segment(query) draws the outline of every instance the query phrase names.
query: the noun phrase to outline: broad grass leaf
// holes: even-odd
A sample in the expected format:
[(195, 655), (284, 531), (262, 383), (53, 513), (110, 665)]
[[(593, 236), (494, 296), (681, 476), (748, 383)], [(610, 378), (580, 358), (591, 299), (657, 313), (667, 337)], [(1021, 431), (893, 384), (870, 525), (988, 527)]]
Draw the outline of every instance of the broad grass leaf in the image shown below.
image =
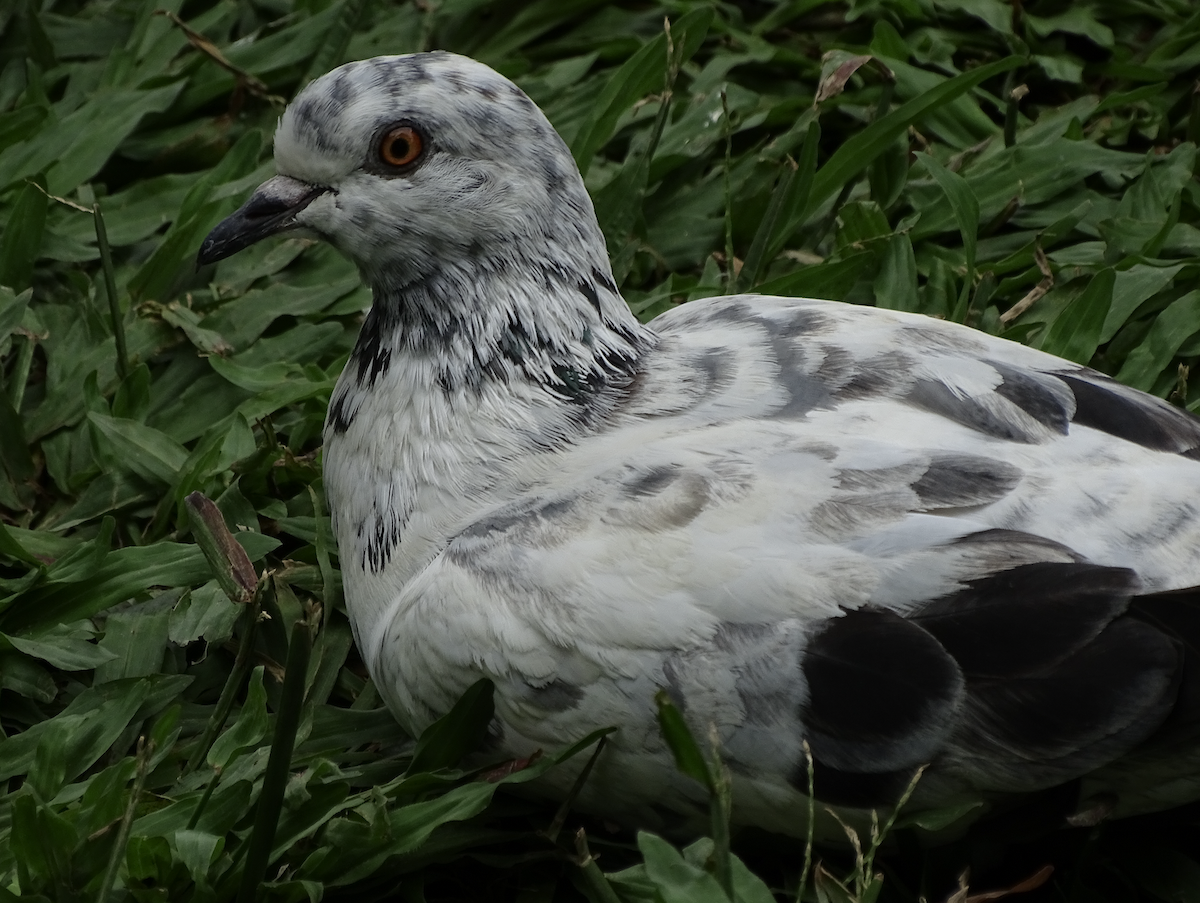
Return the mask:
[(28, 179), (18, 191), (0, 239), (0, 286), (5, 286), (19, 292), (23, 292), (30, 287), (35, 263), (40, 255), (49, 200), (46, 194), (46, 179), (39, 174)]
[(200, 315), (176, 302), (171, 302), (157, 311), (164, 321), (181, 330), (198, 350), (204, 354), (226, 355), (233, 351), (232, 346), (218, 333), (200, 326)]
[(235, 412), (221, 422), (213, 425), (196, 444), (179, 470), (173, 487), (172, 498), (180, 502), (193, 491), (201, 491), (209, 479), (216, 475), (228, 471), (234, 463), (250, 457), (256, 450), (254, 434), (245, 418)]
[(275, 413), (295, 403), (312, 399), (320, 399), (323, 407), (327, 402), (336, 382), (336, 376), (313, 381), (294, 380), (259, 393), (252, 398), (238, 405), (236, 412), (250, 422), (255, 422)]
[(184, 865), (193, 881), (200, 883), (207, 882), (210, 868), (224, 849), (225, 837), (202, 831), (183, 829), (174, 832), (168, 840), (177, 860)]
[(484, 677), (472, 685), (455, 704), (450, 711), (423, 731), (418, 741), (406, 773), (412, 775), (422, 772), (456, 766), (464, 757), (478, 748), (485, 738), (494, 713), (494, 684)]
[(1116, 377), (1121, 382), (1144, 391), (1150, 391), (1159, 377), (1167, 367), (1188, 338), (1200, 332), (1200, 290), (1192, 290), (1174, 301), (1156, 317), (1144, 341), (1129, 353)]
[(0, 186), (45, 170), (48, 191), (53, 195), (67, 194), (99, 172), (123, 141), (146, 115), (165, 111), (180, 93), (183, 84), (178, 82), (148, 89), (121, 89), (97, 91), (88, 102), (45, 126), (33, 139), (13, 146), (0, 154)]
[(949, 170), (929, 154), (920, 154), (917, 158), (938, 184), (945, 195), (961, 234), (966, 255), (967, 275), (968, 284), (973, 281), (977, 251), (977, 235), (979, 227), (980, 206), (968, 182), (960, 175)]
[(1148, 156), (1143, 173), (1122, 196), (1114, 216), (1099, 223), (1101, 233), (1108, 245), (1111, 257), (1117, 259), (1129, 255), (1156, 256), (1179, 214), (1178, 199), (1185, 186), (1192, 180), (1196, 157), (1196, 146), (1182, 143), (1164, 158)]
[[(173, 173), (136, 181), (126, 188), (102, 199), (105, 226), (110, 243), (115, 248), (121, 248), (149, 238), (173, 220), (184, 198), (201, 176), (194, 174), (177, 174)], [(93, 220), (90, 213), (56, 205), (51, 209), (47, 224), (46, 255), (53, 257), (54, 249), (74, 248), (67, 259), (81, 261), (97, 260), (99, 255)]]
[(1114, 44), (1114, 35), (1112, 29), (1100, 22), (1096, 15), (1097, 9), (1084, 6), (1073, 6), (1058, 14), (1044, 17), (1025, 13), (1024, 20), (1035, 33), (1043, 37), (1047, 37), (1056, 32), (1062, 32), (1079, 35), (1087, 38), (1100, 47), (1111, 48)]
[(97, 443), (114, 467), (126, 469), (147, 481), (170, 485), (189, 457), (184, 447), (160, 431), (134, 420), (113, 417), (93, 412), (88, 415), (89, 422), (97, 432)]
[(1058, 314), (1047, 330), (1041, 344), (1041, 350), (1083, 364), (1088, 363), (1098, 347), (1104, 323), (1112, 302), (1115, 273), (1112, 268), (1105, 268), (1092, 277), (1084, 291)]
[(147, 484), (129, 474), (115, 473), (102, 473), (88, 483), (71, 507), (64, 511), (56, 512), (58, 516), (48, 517), (42, 524), (43, 529), (65, 531), (114, 511), (147, 501), (156, 495)]
[(120, 382), (112, 401), (112, 414), (114, 418), (144, 422), (150, 407), (150, 395), (151, 377), (149, 368), (144, 362), (131, 369), (127, 376)]
[[(1044, 203), (1070, 191), (1082, 181), (1101, 172), (1112, 179), (1130, 177), (1144, 169), (1144, 159), (1138, 155), (1059, 137), (1041, 143), (1031, 144), (1019, 143), (1013, 147), (1003, 149), (964, 169), (961, 174), (967, 181), (979, 204), (981, 222), (991, 220), (1016, 197), (1024, 207)], [(913, 206), (921, 213), (921, 219), (912, 231), (914, 241), (939, 234), (957, 225), (950, 202), (940, 187), (935, 184), (924, 190), (910, 185)], [(1077, 195), (1069, 201), (1074, 209), (1079, 203)]]
[(795, 178), (787, 183), (777, 222), (771, 224), (772, 234), (765, 254), (765, 264), (773, 261), (783, 248), (808, 209), (813, 182), (815, 176), (821, 132), (819, 120), (814, 116), (806, 127), (797, 162)]
[(270, 861), (275, 861), (302, 839), (311, 835), (333, 818), (345, 810), (347, 798), (350, 794), (350, 784), (344, 780), (325, 784), (310, 780), (303, 800), (287, 806), (282, 813), (275, 837)]
[[(585, 178), (595, 153), (611, 138), (620, 118), (633, 103), (648, 93), (663, 89), (667, 70), (667, 41), (664, 34), (646, 44), (615, 72), (595, 104), (589, 125), (581, 129), (571, 147), (573, 157)], [(689, 12), (672, 24), (672, 38), (680, 65), (686, 62), (700, 46), (712, 20), (712, 10), (703, 7)]]
[(8, 340), (12, 333), (20, 327), (26, 315), (32, 294), (32, 288), (24, 290), (18, 294), (5, 284), (0, 283), (0, 353), (6, 353), (11, 346)]
[(897, 828), (915, 826), (930, 832), (938, 832), (982, 810), (986, 804), (981, 801), (964, 802), (959, 805), (918, 811), (911, 814), (901, 814), (896, 823)]
[(104, 635), (99, 645), (101, 650), (111, 654), (111, 659), (96, 668), (93, 680), (94, 686), (107, 682), (156, 674), (161, 670), (168, 641), (168, 627), (171, 611), (167, 604), (168, 600), (153, 600), (110, 615), (104, 622)]
[(644, 857), (646, 874), (655, 888), (657, 898), (664, 903), (731, 903), (714, 876), (690, 863), (668, 842), (648, 832), (640, 831), (637, 837), (638, 847)]
[(949, 103), (988, 79), (1004, 73), (1022, 63), (1020, 57), (1008, 57), (955, 76), (876, 121), (843, 144), (816, 173), (808, 209), (817, 209), (842, 189), (845, 184), (859, 175), (916, 121), (929, 112)]
[[(88, 397), (83, 390), (89, 377), (94, 373), (99, 391), (111, 391), (118, 382), (115, 365), (115, 345), (111, 336), (96, 342), (88, 333), (86, 324), (80, 321), (77, 311), (71, 311), (71, 323), (59, 321), (51, 326), (49, 338), (40, 344), (48, 357), (46, 380), (47, 399), (26, 413), (26, 436), (33, 442), (62, 427), (77, 423), (87, 411)], [(133, 360), (148, 360), (161, 349), (170, 346), (175, 340), (172, 330), (160, 322), (140, 317), (126, 322), (126, 335), (129, 357)]]
[(102, 648), (95, 643), (95, 631), (87, 620), (73, 623), (55, 625), (39, 631), (17, 636), (1, 634), (12, 647), (32, 657), (40, 659), (64, 671), (79, 671), (93, 669), (113, 659), (115, 654)]
[(171, 886), (170, 874), (174, 859), (168, 839), (162, 836), (140, 836), (136, 834), (130, 837), (125, 854), (125, 866), (130, 877), (141, 883), (160, 886)]
[(42, 567), (47, 563), (23, 543), (16, 532), (0, 522), (0, 555), (15, 561), (19, 561), (38, 568)]
[(1082, 83), (1083, 67), (1082, 60), (1066, 56), (1055, 56), (1043, 54), (1034, 54), (1031, 58), (1049, 79), (1075, 84)]
[(889, 210), (899, 199), (908, 182), (910, 164), (907, 142), (901, 139), (894, 142), (873, 161), (868, 168), (868, 180), (872, 199), (884, 210)]
[(39, 625), (78, 620), (89, 617), (114, 605), (145, 593), (152, 587), (188, 587), (206, 582), (212, 576), (201, 551), (196, 546), (169, 542), (159, 542), (152, 545), (113, 550), (90, 580), (87, 591), (82, 593), (76, 584), (50, 584), (28, 591), (0, 615), (0, 629), (12, 633)]
[(127, 786), (134, 778), (136, 770), (136, 760), (128, 756), (89, 778), (80, 802), (76, 825), (82, 835), (87, 836), (117, 821), (123, 814), (128, 801)]
[(837, 245), (840, 251), (848, 253), (854, 249), (849, 246), (861, 247), (868, 243), (892, 234), (892, 229), (886, 216), (877, 203), (871, 200), (850, 201), (841, 207), (838, 213)]
[(241, 43), (227, 48), (226, 55), (230, 62), (260, 77), (265, 77), (272, 73), (290, 66), (307, 63), (328, 39), (341, 13), (341, 3), (333, 2), (316, 14), (306, 17), (300, 17), (298, 21), (256, 41)]
[(741, 859), (736, 856), (730, 856), (734, 899), (738, 903), (775, 903), (776, 898), (766, 883), (749, 869)]
[[(923, 133), (935, 135), (951, 149), (964, 150), (997, 135), (998, 131), (996, 124), (982, 109), (974, 96), (963, 94), (928, 112), (921, 120), (920, 129)], [(936, 89), (946, 79), (943, 75), (898, 59), (884, 57), (880, 61), (894, 74), (896, 95), (902, 100), (909, 101), (919, 98), (927, 92)]]
[(659, 726), (663, 738), (674, 757), (677, 769), (702, 784), (710, 793), (715, 792), (716, 784), (707, 760), (701, 751), (679, 709), (674, 705), (665, 689), (660, 689), (655, 696)]
[(8, 395), (0, 390), (0, 465), (14, 485), (14, 492), (21, 493), (21, 483), (31, 479), (35, 474), (35, 466), (28, 442), (25, 436), (23, 421), (13, 407)]
[(172, 608), (168, 624), (168, 637), (172, 643), (182, 646), (200, 639), (212, 644), (219, 644), (232, 636), (233, 628), (242, 609), (228, 598), (214, 580), (184, 595), (176, 606)]
[[(234, 778), (219, 783), (199, 817), (194, 829), (218, 835), (225, 835), (247, 814), (247, 800), (252, 798), (253, 781)], [(134, 822), (132, 832), (135, 836), (164, 836), (178, 830), (186, 829), (196, 809), (203, 791), (198, 789), (193, 795), (138, 816)]]
[(50, 891), (71, 886), (71, 857), (80, 840), (74, 828), (68, 820), (54, 812), (45, 804), (35, 800), (31, 792), (17, 794), (12, 804), (11, 811), (12, 826), (10, 837), (14, 855), (19, 863), (23, 892)]
[(887, 241), (880, 255), (880, 265), (873, 284), (876, 305), (882, 308), (911, 312), (919, 310), (920, 300), (917, 289), (917, 266), (911, 241), (906, 234), (895, 234)]
[(1140, 306), (1170, 285), (1184, 267), (1183, 263), (1166, 266), (1156, 264), (1136, 263), (1132, 267), (1117, 271), (1116, 281), (1112, 287), (1112, 305), (1109, 309), (1109, 315), (1104, 318), (1104, 329), (1100, 330), (1100, 342), (1109, 342)]
[[(50, 672), (41, 665), (22, 656), (9, 653), (0, 655), (0, 688), (8, 690), (43, 703), (48, 703), (54, 700), (58, 693), (58, 689)], [(0, 741), (0, 762), (3, 755), (3, 745)]]
[(818, 861), (815, 868), (813, 878), (813, 887), (818, 903), (861, 903), (846, 886), (840, 882), (825, 868), (823, 863)]
[[(200, 322), (202, 326), (219, 334), (236, 350), (241, 351), (259, 338), (268, 327), (280, 317), (296, 317), (318, 314), (359, 286), (361, 280), (356, 273), (345, 273), (335, 281), (308, 286), (294, 286), (281, 283), (275, 283), (263, 289), (255, 289), (222, 306)], [(219, 365), (224, 361), (209, 357), (210, 364)]]
[(111, 549), (116, 524), (114, 518), (106, 517), (101, 523), (98, 531), (94, 537), (77, 545), (56, 559), (46, 573), (47, 581), (60, 584), (84, 582), (91, 579), (100, 568)]
[(7, 112), (0, 116), (0, 153), (13, 145), (26, 141), (36, 133), (47, 117), (48, 111), (46, 107), (31, 105)]
[(335, 4), (338, 10), (337, 15), (331, 27), (327, 30), (324, 42), (320, 44), (309, 64), (303, 83), (313, 80), (346, 61), (346, 52), (352, 36), (362, 17), (367, 0), (341, 0)]
[(877, 254), (872, 250), (862, 250), (838, 259), (804, 266), (794, 272), (769, 281), (758, 287), (760, 293), (833, 300), (843, 300), (858, 280), (865, 277), (876, 266)]
[(517, 6), (513, 15), (493, 33), (486, 36), (471, 52), (474, 57), (486, 62), (499, 62), (548, 31), (577, 16), (604, 4), (602, 0), (537, 0)]
[[(169, 290), (184, 271), (191, 272), (194, 255), (201, 241), (218, 222), (238, 206), (238, 189), (251, 186), (267, 174), (266, 168), (256, 171), (262, 148), (262, 134), (256, 130), (245, 133), (217, 166), (198, 181), (187, 194), (175, 220), (156, 250), (129, 281), (128, 292), (139, 300), (168, 300)], [(220, 186), (233, 187), (228, 191), (219, 191)]]
[(499, 785), (486, 782), (472, 782), (455, 787), (438, 797), (402, 806), (392, 811), (363, 811), (372, 820), (335, 818), (326, 827), (323, 836), (334, 849), (304, 877), (337, 887), (350, 885), (371, 874), (388, 858), (410, 852), (422, 846), (437, 828), (448, 823), (473, 818), (485, 809)]
[[(148, 700), (155, 687), (151, 681), (143, 679), (116, 682), (83, 690), (59, 713), (52, 718), (30, 726), (20, 733), (0, 741), (0, 780), (27, 773), (33, 763), (38, 744), (44, 740), (68, 750), (66, 780), (72, 780), (96, 762), (123, 732), (133, 717)], [(177, 678), (156, 681), (170, 692), (177, 693), (190, 679)]]

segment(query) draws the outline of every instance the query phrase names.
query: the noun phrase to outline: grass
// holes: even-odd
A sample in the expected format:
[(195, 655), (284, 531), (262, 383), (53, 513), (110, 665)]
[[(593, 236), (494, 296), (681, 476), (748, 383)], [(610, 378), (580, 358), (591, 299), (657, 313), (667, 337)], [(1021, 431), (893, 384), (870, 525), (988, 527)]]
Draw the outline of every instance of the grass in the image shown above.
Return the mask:
[(691, 298), (744, 289), (841, 299), (954, 319), (1083, 362), (1196, 411), (1200, 384), (1188, 376), (1200, 353), (1200, 14), (1191, 0), (1113, 0), (1089, 5), (1056, 0), (873, 0), (708, 4), (684, 0), (386, 3), (381, 0), (21, 0), (0, 5), (0, 655), (0, 900), (605, 900), (788, 900), (808, 901), (967, 899), (974, 889), (1022, 892), (1020, 899), (1185, 901), (1200, 898), (1200, 815), (1194, 807), (1126, 822), (1063, 831), (1047, 817), (1055, 801), (1035, 798), (952, 839), (957, 813), (903, 813), (883, 844), (817, 850), (811, 871), (802, 844), (722, 831), (720, 766), (676, 736), (676, 752), (715, 793), (714, 836), (680, 850), (653, 835), (631, 836), (495, 789), (525, 781), (601, 740), (480, 775), (459, 766), (491, 712), (490, 689), (481, 685), (414, 746), (383, 709), (354, 650), (320, 483), (320, 431), (326, 403), (370, 298), (351, 267), (326, 246), (274, 240), (198, 273), (192, 263), (202, 236), (272, 172), (269, 137), (284, 100), (309, 79), (348, 59), (438, 47), (473, 55), (515, 78), (547, 112), (585, 171), (625, 296), (644, 319)]

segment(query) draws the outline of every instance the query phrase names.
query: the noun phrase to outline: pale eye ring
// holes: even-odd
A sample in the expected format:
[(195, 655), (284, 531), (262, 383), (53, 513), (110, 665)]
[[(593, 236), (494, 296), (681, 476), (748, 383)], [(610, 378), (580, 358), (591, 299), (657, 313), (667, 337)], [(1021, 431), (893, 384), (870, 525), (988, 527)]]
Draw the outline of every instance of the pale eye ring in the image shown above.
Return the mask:
[(388, 129), (381, 137), (378, 147), (378, 158), (380, 163), (394, 169), (409, 167), (421, 158), (425, 149), (425, 140), (419, 131), (411, 125), (402, 124)]

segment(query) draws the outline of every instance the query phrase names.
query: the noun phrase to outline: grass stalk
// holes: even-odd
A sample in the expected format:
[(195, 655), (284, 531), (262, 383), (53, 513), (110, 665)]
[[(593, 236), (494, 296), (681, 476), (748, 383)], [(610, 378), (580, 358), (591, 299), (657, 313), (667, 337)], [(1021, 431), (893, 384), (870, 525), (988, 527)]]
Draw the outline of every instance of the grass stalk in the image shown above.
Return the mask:
[(110, 854), (105, 873), (96, 898), (96, 903), (106, 903), (112, 891), (122, 861), (124, 857), (140, 797), (143, 791), (155, 745), (154, 740), (146, 741), (143, 737), (139, 742), (137, 754), (137, 766), (133, 787)]
[(731, 854), (732, 779), (728, 768), (720, 756), (719, 736), (715, 724), (710, 726), (711, 761), (709, 769), (712, 779), (710, 810), (712, 837), (714, 844), (713, 856), (715, 877), (729, 899), (734, 900)]
[(804, 860), (796, 895), (796, 903), (801, 903), (811, 870), (815, 827), (815, 767), (810, 745), (806, 739), (802, 743), (805, 758), (808, 781), (808, 793), (807, 818)]
[(238, 903), (251, 903), (259, 897), (258, 891), (268, 867), (291, 764), (291, 759), (303, 704), (308, 665), (312, 644), (312, 632), (306, 621), (297, 621), (292, 629), (280, 701), (270, 753), (247, 850), (238, 897)]
[(34, 338), (26, 337), (24, 341), (19, 344), (16, 361), (10, 383), (9, 395), (13, 410), (19, 412), (22, 405), (32, 363), (34, 347)]
[(735, 264), (732, 213), (733, 204), (732, 191), (732, 126), (726, 91), (722, 90), (720, 94), (724, 125), (725, 151), (723, 180), (725, 207), (724, 217), (726, 284), (725, 294), (735, 294), (738, 290), (738, 272)]
[(606, 745), (607, 737), (601, 737), (593, 752), (573, 784), (571, 790), (558, 809), (545, 835), (552, 843), (556, 842), (572, 805), (588, 779), (598, 758)]
[(202, 796), (189, 819), (187, 826), (187, 830), (191, 830), (195, 829), (203, 812), (207, 806), (218, 783), (221, 775), (221, 769), (215, 767), (213, 775), (206, 787)]
[(118, 298), (112, 256), (102, 213), (98, 201), (92, 207), (95, 229), (108, 300), (116, 351), (116, 371), (119, 378), (124, 380), (129, 372), (129, 363), (123, 316)]
[(620, 899), (596, 863), (596, 859), (590, 852), (587, 842), (585, 829), (580, 828), (575, 836), (575, 841), (577, 856), (576, 864), (580, 867), (584, 885), (584, 892), (592, 903), (621, 903)]
[(216, 706), (197, 745), (184, 768), (183, 775), (190, 774), (203, 761), (228, 717), (237, 693), (244, 682), (248, 669), (261, 605), (260, 594), (256, 592), (250, 604), (246, 606), (242, 616), (243, 626), (234, 666), (226, 681)]

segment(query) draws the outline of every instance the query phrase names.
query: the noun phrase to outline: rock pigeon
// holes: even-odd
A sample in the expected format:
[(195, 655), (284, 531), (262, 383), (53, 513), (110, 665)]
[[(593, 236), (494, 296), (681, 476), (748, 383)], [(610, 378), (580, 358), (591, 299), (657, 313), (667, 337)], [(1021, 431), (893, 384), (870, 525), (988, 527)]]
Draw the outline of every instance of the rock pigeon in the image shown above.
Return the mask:
[[(494, 749), (514, 757), (563, 747), (601, 726), (617, 728), (577, 803), (621, 823), (663, 828), (703, 822), (707, 800), (701, 786), (677, 772), (656, 720), (655, 692), (664, 688), (700, 739), (715, 738), (732, 775), (735, 822), (796, 834), (805, 830), (810, 748), (817, 800), (853, 813), (893, 804), (922, 764), (913, 805), (949, 806), (1079, 782), (1079, 799), (1117, 817), (1200, 798), (1200, 420), (1082, 366), (950, 322), (829, 301), (743, 295), (689, 302), (641, 325), (621, 298), (586, 188), (566, 146), (541, 111), (515, 84), (479, 62), (440, 51), (351, 62), (311, 82), (285, 110), (274, 138), (277, 174), (205, 239), (198, 261), (210, 264), (270, 235), (297, 229), (330, 242), (355, 263), (374, 296), (355, 348), (332, 396), (324, 433), (324, 475), (356, 641), (387, 706), (415, 736), (482, 676), (495, 682)], [(556, 768), (545, 777), (549, 793), (566, 793), (574, 773)]]

